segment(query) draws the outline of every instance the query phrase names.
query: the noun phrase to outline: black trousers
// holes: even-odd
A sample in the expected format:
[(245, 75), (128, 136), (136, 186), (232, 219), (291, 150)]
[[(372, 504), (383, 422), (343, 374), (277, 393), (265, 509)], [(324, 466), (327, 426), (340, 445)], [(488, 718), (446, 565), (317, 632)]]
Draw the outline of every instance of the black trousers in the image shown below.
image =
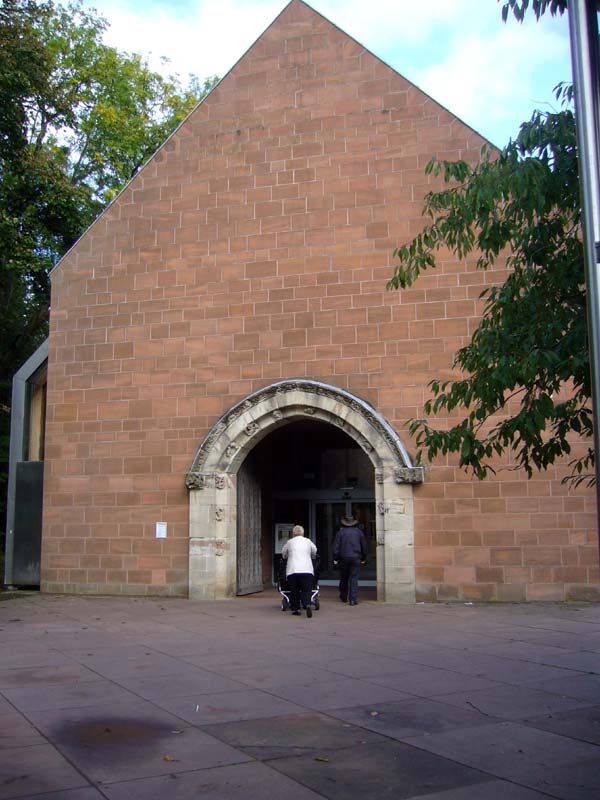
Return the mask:
[(290, 590), (290, 603), (292, 612), (300, 609), (300, 601), (304, 607), (308, 607), (310, 604), (314, 575), (310, 573), (293, 573), (287, 576), (287, 579)]
[(353, 602), (357, 601), (358, 595), (358, 582), (360, 567), (360, 559), (348, 558), (341, 558), (339, 562), (340, 575), (339, 590), (340, 598), (344, 601), (349, 600)]

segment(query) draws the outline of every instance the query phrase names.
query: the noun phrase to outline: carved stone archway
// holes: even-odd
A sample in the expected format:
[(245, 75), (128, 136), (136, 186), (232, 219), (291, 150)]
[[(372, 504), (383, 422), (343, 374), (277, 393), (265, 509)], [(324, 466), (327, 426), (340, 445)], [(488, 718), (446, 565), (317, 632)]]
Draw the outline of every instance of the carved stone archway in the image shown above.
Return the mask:
[(190, 599), (218, 599), (234, 596), (236, 589), (237, 491), (237, 473), (248, 453), (263, 438), (277, 428), (302, 418), (310, 418), (338, 426), (357, 442), (373, 464), (375, 475), (377, 558), (377, 599), (389, 602), (415, 602), (413, 484), (423, 482), (423, 469), (412, 465), (410, 458), (394, 430), (369, 404), (346, 391), (320, 382), (299, 379), (275, 383), (250, 395), (227, 412), (213, 427), (200, 446), (186, 478), (190, 499), (189, 593)]

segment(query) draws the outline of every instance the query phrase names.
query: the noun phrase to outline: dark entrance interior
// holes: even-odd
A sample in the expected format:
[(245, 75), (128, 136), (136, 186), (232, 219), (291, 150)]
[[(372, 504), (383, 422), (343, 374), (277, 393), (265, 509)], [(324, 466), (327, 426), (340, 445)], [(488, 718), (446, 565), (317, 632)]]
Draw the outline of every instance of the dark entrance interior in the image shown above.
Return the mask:
[(317, 546), (321, 560), (321, 584), (337, 580), (337, 572), (332, 563), (332, 544), (342, 516), (354, 514), (365, 533), (369, 547), (368, 563), (361, 571), (361, 583), (368, 585), (376, 580), (376, 541), (373, 467), (368, 457), (352, 438), (339, 428), (319, 421), (300, 420), (275, 429), (250, 452), (238, 474), (238, 594), (248, 593), (273, 584), (281, 549), (293, 525), (300, 524)]

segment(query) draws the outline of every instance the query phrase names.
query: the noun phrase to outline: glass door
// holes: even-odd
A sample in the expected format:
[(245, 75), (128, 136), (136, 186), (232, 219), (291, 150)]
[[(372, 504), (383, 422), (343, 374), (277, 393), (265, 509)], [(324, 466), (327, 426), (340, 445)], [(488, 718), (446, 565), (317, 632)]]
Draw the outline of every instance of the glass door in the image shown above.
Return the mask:
[(366, 565), (361, 567), (360, 576), (360, 583), (375, 581), (377, 577), (376, 560), (376, 531), (375, 504), (372, 502), (353, 502), (351, 505), (351, 512), (358, 522), (358, 526), (363, 532), (367, 541), (368, 553)]
[(354, 516), (365, 535), (368, 547), (367, 564), (361, 567), (360, 584), (376, 582), (376, 558), (375, 503), (367, 501), (359, 502), (344, 499), (336, 501), (314, 501), (314, 517), (313, 540), (317, 546), (321, 564), (320, 582), (337, 582), (339, 578), (339, 572), (337, 567), (333, 565), (333, 543), (335, 536), (341, 525), (342, 516)]
[(335, 580), (338, 576), (338, 570), (333, 564), (333, 543), (335, 535), (341, 524), (341, 519), (346, 513), (346, 502), (315, 502), (315, 542), (320, 558), (320, 580)]

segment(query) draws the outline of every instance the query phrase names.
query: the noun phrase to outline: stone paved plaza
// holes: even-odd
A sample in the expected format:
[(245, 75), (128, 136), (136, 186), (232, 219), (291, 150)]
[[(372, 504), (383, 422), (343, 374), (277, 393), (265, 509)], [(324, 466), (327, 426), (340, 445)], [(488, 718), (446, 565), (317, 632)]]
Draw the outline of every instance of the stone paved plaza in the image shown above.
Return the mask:
[(590, 604), (422, 605), (405, 606), (377, 604), (364, 595), (357, 608), (338, 603), (334, 589), (322, 588), (320, 609), (309, 619), (282, 612), (276, 591), (219, 602), (125, 598), (19, 595), (0, 603), (0, 799), (31, 798), (51, 800), (214, 800), (420, 799), (437, 800), (590, 800), (600, 797), (600, 606)]

